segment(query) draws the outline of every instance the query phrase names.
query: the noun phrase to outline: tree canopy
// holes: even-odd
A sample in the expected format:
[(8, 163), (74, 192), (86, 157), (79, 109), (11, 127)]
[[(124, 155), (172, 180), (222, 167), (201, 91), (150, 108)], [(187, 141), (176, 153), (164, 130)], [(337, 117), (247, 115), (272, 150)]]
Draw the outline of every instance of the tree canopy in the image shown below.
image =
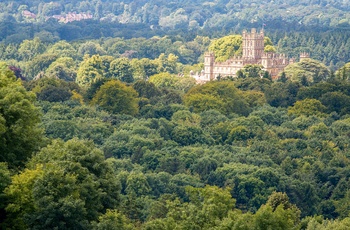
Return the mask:
[(39, 127), (40, 119), (41, 116), (39, 108), (34, 105), (36, 99), (34, 93), (26, 91), (20, 79), (16, 80), (13, 72), (9, 69), (5, 63), (0, 63), (0, 87), (0, 131), (1, 141), (0, 148), (1, 156), (1, 161), (8, 162), (10, 167), (23, 166), (24, 162), (30, 158), (33, 152), (39, 148), (42, 137), (42, 131)]

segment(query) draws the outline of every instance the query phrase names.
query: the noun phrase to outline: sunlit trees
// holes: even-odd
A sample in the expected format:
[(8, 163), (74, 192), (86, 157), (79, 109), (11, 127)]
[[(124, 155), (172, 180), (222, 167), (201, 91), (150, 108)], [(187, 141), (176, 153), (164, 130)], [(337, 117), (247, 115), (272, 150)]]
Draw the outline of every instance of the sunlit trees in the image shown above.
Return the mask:
[(315, 115), (316, 116), (322, 116), (320, 117), (327, 115), (323, 112), (325, 112), (326, 108), (321, 102), (315, 99), (304, 99), (306, 100), (298, 101), (293, 106), (288, 109), (288, 113), (293, 115), (300, 116), (300, 115), (311, 116)]
[[(34, 106), (35, 96), (32, 92), (27, 92), (22, 85), (21, 80), (17, 80), (12, 71), (7, 69), (0, 71), (0, 139), (0, 161), (8, 162), (10, 167), (23, 166), (26, 161), (30, 157), (32, 153), (40, 147), (41, 136), (42, 132), (38, 125), (40, 121), (40, 113), (38, 108)], [(7, 65), (4, 63), (0, 63), (3, 67)]]
[(106, 110), (112, 113), (122, 113), (126, 114), (135, 115), (138, 111), (138, 107), (137, 92), (131, 87), (125, 85), (117, 80), (111, 80), (102, 85), (96, 93), (91, 102), (92, 104), (97, 105)]
[(242, 36), (240, 35), (231, 35), (212, 41), (209, 46), (209, 50), (214, 52), (215, 53), (216, 61), (221, 62), (222, 62), (234, 56), (241, 56), (242, 54)]
[(79, 85), (83, 87), (87, 87), (91, 85), (93, 83), (103, 78), (104, 68), (103, 63), (102, 65), (102, 60), (99, 55), (95, 55), (91, 57), (85, 56), (83, 61), (80, 64), (79, 68), (77, 72), (77, 76), (76, 81)]
[(193, 107), (195, 112), (201, 112), (206, 110), (215, 109), (225, 114), (235, 113), (245, 115), (249, 113), (248, 103), (244, 100), (242, 92), (235, 87), (233, 82), (210, 82), (206, 84), (193, 87), (184, 97), (184, 102), (186, 106)]
[(288, 79), (292, 81), (301, 83), (305, 85), (306, 84), (312, 84), (320, 82), (325, 80), (330, 77), (330, 70), (322, 63), (313, 59), (307, 58), (299, 62), (291, 64), (286, 67), (284, 71)]

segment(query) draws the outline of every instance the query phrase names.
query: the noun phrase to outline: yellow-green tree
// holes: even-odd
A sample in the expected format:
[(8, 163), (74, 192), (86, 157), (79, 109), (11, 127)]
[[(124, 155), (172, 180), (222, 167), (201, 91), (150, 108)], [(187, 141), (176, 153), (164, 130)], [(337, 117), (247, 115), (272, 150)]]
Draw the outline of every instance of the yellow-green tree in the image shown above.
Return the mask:
[(137, 92), (133, 88), (128, 86), (117, 80), (111, 80), (102, 85), (96, 93), (91, 102), (92, 104), (97, 105), (106, 110), (112, 113), (120, 113), (134, 115), (138, 113), (138, 105)]
[[(237, 56), (242, 56), (242, 36), (240, 35), (230, 35), (212, 41), (209, 46), (209, 51), (211, 51), (215, 53), (215, 60), (219, 62), (222, 62), (227, 60), (232, 57)], [(269, 37), (264, 37), (265, 52), (275, 52), (276, 50), (272, 43), (272, 42)]]
[(76, 82), (81, 86), (83, 87), (87, 87), (91, 85), (93, 83), (103, 78), (104, 70), (104, 68), (101, 57), (98, 55), (94, 55), (90, 58), (88, 55), (84, 56), (84, 59), (80, 64), (77, 74)]
[(107, 212), (99, 217), (98, 222), (93, 223), (94, 229), (99, 230), (132, 230), (136, 227), (132, 225), (130, 220), (124, 215), (118, 211), (116, 210), (107, 210)]
[(184, 97), (184, 101), (185, 105), (189, 107), (193, 107), (195, 112), (202, 112), (211, 109), (215, 109), (225, 114), (235, 113), (245, 115), (249, 113), (249, 107), (247, 102), (244, 97), (242, 92), (235, 87), (233, 82), (225, 81), (214, 81), (203, 85), (199, 85), (192, 88), (188, 92)]
[(240, 35), (229, 35), (213, 41), (211, 43), (209, 46), (209, 51), (213, 51), (215, 53), (216, 61), (221, 62), (225, 61), (234, 56), (241, 56), (242, 54), (242, 36)]
[(290, 80), (295, 82), (299, 82), (305, 85), (306, 84), (311, 84), (320, 82), (325, 80), (330, 77), (330, 70), (322, 63), (316, 60), (310, 58), (306, 58), (299, 62), (291, 64), (286, 67), (284, 71), (286, 75)]
[(306, 116), (314, 116), (312, 115), (323, 117), (327, 114), (323, 113), (326, 111), (326, 107), (318, 100), (314, 99), (304, 99), (306, 100), (298, 101), (292, 106), (288, 108), (288, 114), (299, 116), (303, 115)]
[(45, 46), (41, 41), (39, 38), (35, 38), (32, 40), (24, 40), (20, 45), (18, 52), (21, 58), (25, 61), (31, 60), (33, 57), (43, 53), (45, 50)]
[(340, 79), (345, 80), (349, 80), (350, 78), (350, 62), (348, 63), (347, 63), (335, 72), (335, 76)]
[(40, 112), (38, 108), (33, 105), (36, 99), (34, 93), (27, 92), (23, 86), (21, 80), (17, 80), (12, 71), (8, 69), (6, 63), (0, 63), (0, 153), (0, 161), (8, 162), (9, 167), (19, 166), (23, 165), (33, 152), (40, 148), (40, 142), (42, 138), (42, 130), (37, 127), (40, 121)]
[(150, 77), (149, 82), (154, 84), (156, 87), (160, 87), (175, 88), (175, 86), (178, 82), (180, 79), (180, 78), (175, 76), (169, 73), (163, 72), (162, 73), (156, 74)]

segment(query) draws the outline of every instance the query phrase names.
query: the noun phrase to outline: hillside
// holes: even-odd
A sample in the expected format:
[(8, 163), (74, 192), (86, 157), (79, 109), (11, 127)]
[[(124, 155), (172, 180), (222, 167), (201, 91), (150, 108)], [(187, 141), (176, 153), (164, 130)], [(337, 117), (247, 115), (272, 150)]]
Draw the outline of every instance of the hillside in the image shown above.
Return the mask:
[[(77, 0), (45, 1), (16, 0), (0, 2), (0, 229), (145, 230), (320, 230), (350, 229), (350, 5), (349, 1), (323, 0), (260, 0), (170, 1), (150, 0), (126, 1), (104, 0), (81, 1)], [(194, 77), (210, 68), (204, 64), (204, 53), (210, 51), (215, 53), (217, 61), (240, 62), (231, 58), (247, 52), (247, 45), (249, 53), (285, 53), (289, 60), (275, 77), (260, 62), (253, 62), (250, 57), (261, 58), (257, 55), (245, 56), (239, 61), (248, 60), (234, 75), (219, 75), (204, 84), (198, 84)], [(265, 30), (260, 36), (247, 39), (242, 31), (253, 27)], [(276, 70), (276, 59), (267, 59)]]
[[(93, 20), (108, 21), (124, 23), (142, 23), (151, 26), (174, 29), (178, 28), (199, 29), (239, 27), (239, 23), (245, 26), (250, 25), (262, 25), (263, 23), (272, 28), (280, 28), (286, 25), (294, 27), (307, 26), (332, 27), (348, 27), (350, 20), (350, 4), (348, 1), (322, 0), (316, 0), (312, 1), (306, 0), (297, 1), (277, 0), (276, 1), (264, 0), (259, 1), (247, 0), (184, 1), (164, 1), (158, 0), (122, 1), (102, 0), (84, 1), (63, 1), (40, 1), (36, 0), (30, 1), (21, 0), (17, 1), (2, 1), (0, 4), (1, 21), (5, 17), (12, 16), (18, 22), (42, 22), (54, 16), (60, 15), (65, 16), (70, 13), (83, 14), (89, 15)], [(76, 20), (83, 19), (81, 14)], [(61, 19), (56, 17), (57, 20)]]

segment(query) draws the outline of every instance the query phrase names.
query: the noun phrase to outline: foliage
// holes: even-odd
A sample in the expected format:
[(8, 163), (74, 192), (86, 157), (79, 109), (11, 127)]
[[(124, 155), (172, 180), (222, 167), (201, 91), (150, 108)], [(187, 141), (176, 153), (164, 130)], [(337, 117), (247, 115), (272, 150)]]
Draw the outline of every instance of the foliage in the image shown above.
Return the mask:
[(29, 163), (29, 168), (24, 171), (20, 174), (13, 177), (13, 182), (5, 191), (9, 199), (9, 203), (5, 210), (12, 216), (10, 224), (17, 229), (24, 229), (28, 227), (41, 229), (50, 228), (83, 229), (88, 227), (91, 220), (97, 220), (99, 213), (108, 208), (115, 208), (118, 204), (118, 194), (119, 185), (117, 181), (111, 177), (111, 170), (105, 162), (101, 151), (95, 148), (91, 142), (79, 141), (75, 139), (64, 143), (61, 141), (55, 141), (47, 147), (42, 149)]
[(306, 84), (311, 84), (320, 82), (325, 80), (330, 77), (330, 71), (325, 65), (318, 61), (311, 59), (304, 59), (300, 62), (294, 63), (286, 67), (284, 71), (287, 77), (288, 78), (292, 81), (301, 83), (305, 85)]
[(69, 57), (61, 57), (52, 62), (46, 70), (45, 73), (49, 78), (55, 78), (67, 81), (75, 81), (76, 77), (75, 64), (73, 59)]
[(138, 113), (137, 97), (137, 93), (134, 89), (130, 87), (125, 85), (117, 80), (111, 80), (103, 84), (96, 93), (91, 102), (92, 104), (97, 105), (111, 113), (118, 113), (134, 115)]
[(232, 82), (208, 82), (210, 83), (193, 87), (184, 97), (184, 102), (186, 106), (193, 107), (195, 112), (200, 112), (211, 109), (215, 109), (227, 115), (231, 113), (235, 113), (245, 115), (247, 115), (249, 112), (248, 104), (241, 95), (243, 94), (236, 88)]
[(265, 75), (266, 71), (263, 70), (263, 66), (259, 65), (254, 65), (248, 64), (250, 65), (245, 65), (243, 69), (242, 69), (237, 72), (237, 76), (241, 78), (249, 78), (247, 77), (254, 78), (261, 78)]
[(288, 113), (292, 115), (298, 116), (302, 115), (307, 116), (314, 116), (312, 115), (318, 116), (322, 116), (320, 117), (327, 115), (323, 112), (326, 110), (326, 107), (319, 101), (315, 99), (304, 99), (306, 100), (298, 101), (296, 102), (292, 108), (291, 106), (288, 110)]
[[(0, 58), (8, 63), (0, 63), (0, 82), (5, 102), (0, 107), (1, 162), (0, 167), (0, 228), (9, 229), (280, 229), (349, 229), (349, 184), (350, 86), (347, 75), (349, 57), (348, 4), (319, 1), (294, 1), (254, 2), (243, 0), (238, 3), (231, 1), (179, 1), (175, 2), (145, 1), (56, 1), (46, 2), (36, 0), (0, 2)], [(221, 58), (226, 59), (241, 53), (241, 30), (263, 25), (265, 33), (265, 52), (277, 51), (295, 58), (302, 52), (309, 52), (314, 59), (305, 59), (290, 66), (278, 82), (273, 82), (261, 66), (249, 65), (240, 71), (241, 78), (220, 80), (197, 86), (190, 73), (203, 70), (203, 52), (216, 48)], [(92, 13), (93, 19), (62, 23), (56, 22), (52, 15), (71, 15), (70, 12), (83, 13)], [(25, 10), (35, 13), (36, 17), (28, 17)], [(327, 64), (331, 72), (322, 63)]]
[(234, 56), (241, 56), (242, 54), (242, 36), (238, 35), (229, 35), (231, 36), (226, 36), (222, 38), (215, 40), (210, 44), (209, 49), (211, 51), (215, 53), (215, 61), (220, 62), (221, 62), (225, 61)]
[(38, 150), (42, 137), (42, 130), (37, 127), (40, 121), (40, 110), (34, 105), (35, 99), (35, 94), (31, 92), (27, 92), (22, 85), (21, 80), (17, 80), (12, 71), (8, 69), (6, 63), (0, 63), (0, 66), (6, 67), (0, 71), (0, 135), (1, 139), (0, 143), (1, 161), (9, 162), (8, 163), (11, 168), (19, 166), (23, 166), (25, 162), (29, 159), (34, 151)]
[(104, 66), (102, 64), (102, 59), (97, 55), (93, 55), (92, 57), (86, 56), (84, 56), (84, 60), (80, 65), (77, 74), (76, 82), (81, 86), (83, 87), (87, 87), (91, 85), (93, 83), (102, 79), (103, 77), (104, 70)]
[(116, 210), (108, 210), (105, 214), (100, 216), (99, 219), (98, 223), (95, 224), (94, 229), (99, 230), (130, 230), (134, 229), (133, 225), (130, 222), (124, 215), (120, 213)]
[(134, 81), (131, 64), (130, 64), (128, 59), (126, 58), (119, 58), (121, 59), (116, 59), (111, 62), (110, 64), (109, 71), (113, 79), (114, 78), (120, 80), (120, 81), (130, 83)]

